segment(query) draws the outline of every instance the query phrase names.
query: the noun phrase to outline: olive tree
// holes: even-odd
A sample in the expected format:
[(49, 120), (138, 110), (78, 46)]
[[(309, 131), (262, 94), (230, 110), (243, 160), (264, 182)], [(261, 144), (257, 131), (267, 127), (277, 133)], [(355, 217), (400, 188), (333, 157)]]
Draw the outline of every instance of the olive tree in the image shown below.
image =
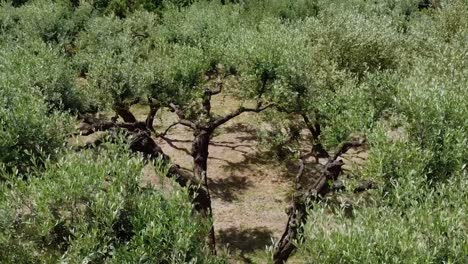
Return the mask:
[[(440, 42), (448, 36), (432, 32), (435, 26), (424, 17), (415, 25), (426, 27), (424, 36), (413, 28), (401, 32), (393, 17), (385, 15), (367, 18), (356, 17), (347, 21), (344, 26), (328, 25), (335, 17), (329, 14), (317, 27), (324, 36), (314, 44), (318, 51), (314, 56), (323, 56), (324, 61), (328, 61), (341, 76), (333, 86), (314, 86), (309, 83), (308, 90), (318, 92), (319, 97), (309, 97), (304, 101), (311, 104), (307, 110), (292, 93), (293, 104), (284, 106), (283, 111), (292, 113), (298, 109), (304, 111), (325, 126), (314, 126), (319, 133), (319, 139), (325, 141), (325, 152), (327, 159), (324, 166), (319, 166), (319, 179), (312, 185), (304, 184), (305, 156), (301, 156), (301, 164), (296, 179), (297, 192), (290, 207), (287, 227), (274, 252), (274, 260), (278, 263), (283, 263), (297, 246), (289, 241), (296, 237), (303, 231), (301, 223), (306, 223), (309, 213), (313, 214), (309, 221), (321, 222), (314, 220), (313, 205), (304, 201), (308, 199), (314, 202), (324, 201), (325, 196), (335, 191), (334, 184), (343, 169), (339, 158), (347, 149), (361, 145), (364, 140), (342, 141), (352, 133), (358, 133), (368, 138), (372, 148), (368, 171), (359, 171), (362, 177), (384, 176), (382, 189), (383, 197), (382, 211), (388, 206), (392, 208), (389, 217), (395, 222), (400, 213), (413, 215), (417, 221), (425, 221), (425, 206), (439, 208), (438, 199), (429, 195), (435, 191), (443, 193), (452, 187), (456, 192), (466, 183), (458, 177), (463, 176), (464, 160), (459, 143), (464, 141), (465, 122), (458, 119), (466, 107), (463, 97), (459, 94), (465, 68), (464, 59), (453, 55), (462, 53), (460, 43), (453, 46)], [(373, 248), (368, 251), (358, 247), (367, 245), (369, 239), (363, 238), (346, 249), (344, 245), (354, 239), (355, 233), (345, 235), (345, 239), (340, 238), (341, 231), (335, 230), (326, 250), (330, 250), (329, 256), (322, 250), (317, 239), (328, 227), (321, 227), (317, 234), (308, 225), (307, 234), (312, 236), (305, 246), (308, 250), (316, 253), (315, 261), (333, 263), (337, 261), (356, 261), (373, 258), (378, 262), (399, 262), (395, 259), (378, 258), (400, 247), (400, 241), (397, 237), (390, 248)], [(421, 263), (438, 259), (462, 259), (455, 251), (444, 249), (428, 255), (418, 251), (417, 246), (413, 244), (408, 252), (408, 258)], [(462, 18), (458, 13), (452, 23), (456, 31), (451, 37), (458, 39), (463, 29), (458, 23)], [(358, 193), (369, 188), (376, 188), (375, 183), (368, 183), (353, 190)], [(417, 45), (424, 46), (435, 52), (422, 55)], [(361, 214), (359, 221), (371, 221), (361, 225), (373, 225), (371, 218)], [(343, 250), (357, 253), (349, 258), (340, 255)], [(461, 237), (455, 236), (448, 243), (463, 243)], [(449, 221), (459, 222), (463, 214), (452, 216)], [(389, 132), (389, 122), (393, 126), (399, 126), (398, 132)], [(377, 213), (379, 209), (362, 209), (364, 213)], [(417, 232), (408, 233), (407, 243), (414, 236), (418, 236)], [(341, 249), (334, 252), (335, 242), (343, 244)], [(342, 10), (337, 19), (347, 16), (347, 12)], [(448, 232), (446, 226), (440, 226), (440, 232)], [(351, 30), (347, 27), (356, 23), (360, 25)], [(341, 220), (351, 216), (346, 210)], [(410, 34), (407, 38), (411, 44), (399, 34)], [(391, 224), (384, 224), (386, 229), (391, 231)], [(338, 147), (334, 153), (326, 149)], [(294, 88), (294, 82), (284, 87)], [(314, 83), (321, 79), (315, 75)], [(444, 212), (436, 217), (446, 217)], [(405, 54), (397, 56), (397, 50)], [(455, 103), (458, 107), (447, 107)], [(286, 75), (294, 76), (295, 71)], [(328, 41), (337, 45), (328, 45)], [(449, 74), (451, 81), (445, 78)], [(437, 68), (438, 74), (432, 72)]]
[[(0, 159), (3, 167), (9, 170), (17, 170), (22, 173), (41, 165), (47, 158), (55, 158), (66, 141), (67, 135), (70, 130), (70, 119), (67, 114), (59, 111), (65, 109), (76, 109), (80, 104), (79, 98), (70, 85), (70, 76), (66, 70), (60, 68), (55, 63), (63, 61), (52, 48), (34, 42), (27, 45), (19, 46), (13, 43), (4, 44), (0, 53), (0, 98), (1, 102), (0, 109), (0, 122), (2, 128), (0, 134)], [(49, 68), (49, 63), (53, 63), (53, 67)]]
[[(300, 24), (293, 23), (280, 25), (268, 24), (275, 27), (275, 31), (270, 29), (271, 34), (276, 37), (273, 41), (264, 36), (270, 44), (265, 45), (265, 61), (255, 65), (265, 65), (264, 76), (272, 76), (270, 96), (280, 114), (269, 115), (278, 122), (275, 128), (281, 128), (281, 124), (292, 124), (288, 120), (298, 120), (293, 122), (296, 129), (282, 130), (269, 134), (294, 133), (284, 138), (287, 140), (280, 143), (293, 150), (291, 154), (302, 151), (306, 151), (306, 155), (300, 155), (301, 163), (309, 156), (315, 157), (315, 165), (318, 169), (318, 181), (314, 183), (308, 182), (302, 175), (306, 164), (302, 164), (300, 172), (297, 176), (297, 192), (294, 196), (287, 226), (285, 232), (277, 245), (274, 258), (277, 263), (285, 261), (295, 248), (294, 240), (300, 232), (301, 224), (307, 220), (307, 200), (319, 199), (331, 191), (330, 182), (336, 181), (342, 170), (341, 156), (351, 148), (363, 146), (365, 142), (365, 133), (378, 119), (385, 106), (378, 109), (366, 102), (372, 94), (374, 72), (390, 71), (396, 67), (398, 60), (396, 50), (399, 44), (397, 35), (390, 26), (386, 35), (378, 30), (368, 30), (374, 27), (378, 19), (367, 19), (356, 17), (349, 21), (344, 26), (327, 18), (312, 19)], [(309, 133), (311, 150), (306, 150), (300, 134), (301, 129), (306, 129)], [(384, 29), (389, 25), (387, 20), (380, 19), (379, 26)], [(338, 15), (336, 20), (347, 18), (347, 13)], [(318, 158), (327, 158), (324, 162), (320, 163)], [(351, 28), (361, 28), (352, 31)], [(254, 53), (261, 54), (261, 50)]]
[[(10, 187), (1, 183), (0, 210), (2, 217), (0, 224), (0, 261), (5, 262), (24, 262), (47, 263), (61, 261), (71, 262), (92, 261), (111, 263), (128, 262), (156, 262), (179, 263), (185, 262), (200, 263), (224, 263), (224, 259), (211, 256), (201, 238), (206, 234), (209, 224), (202, 219), (193, 217), (192, 209), (187, 192), (176, 187), (175, 191), (169, 194), (158, 188), (146, 188), (140, 184), (145, 164), (141, 158), (130, 153), (125, 145), (111, 144), (97, 153), (92, 150), (66, 152), (58, 162), (46, 162), (46, 168), (39, 176), (26, 181), (20, 180), (10, 177), (6, 178)], [(156, 162), (154, 167), (158, 173), (164, 174), (167, 168), (160, 162)]]
[[(416, 52), (405, 53), (415, 65), (398, 73), (403, 77), (398, 80), (395, 89), (392, 116), (377, 123), (375, 129), (368, 134), (372, 144), (368, 163), (361, 172), (366, 177), (372, 177), (381, 182), (382, 186), (373, 195), (371, 206), (365, 204), (356, 208), (352, 220), (342, 214), (332, 219), (316, 215), (321, 212), (310, 212), (309, 222), (305, 228), (305, 242), (300, 248), (300, 254), (307, 260), (326, 263), (367, 261), (393, 263), (405, 262), (418, 263), (445, 262), (463, 263), (466, 259), (466, 249), (461, 246), (466, 244), (466, 229), (463, 225), (466, 214), (466, 159), (467, 124), (465, 119), (468, 104), (466, 102), (466, 28), (457, 26), (452, 36), (445, 30), (440, 29), (439, 19), (446, 16), (443, 12), (459, 14), (450, 18), (452, 25), (456, 25), (467, 16), (458, 15), (468, 9), (447, 9), (433, 16), (422, 17), (420, 21), (414, 22), (408, 36), (413, 42), (434, 52), (423, 54)], [(330, 221), (335, 222), (334, 227), (329, 226)], [(448, 34), (451, 41), (447, 42)]]
[[(148, 98), (147, 88), (153, 83), (153, 69), (148, 61), (148, 54), (152, 41), (149, 37), (149, 30), (156, 24), (154, 15), (146, 13), (142, 15), (138, 13), (124, 21), (114, 17), (99, 17), (89, 20), (85, 30), (76, 41), (77, 51), (74, 57), (74, 63), (84, 82), (83, 88), (88, 91), (92, 101), (102, 109), (111, 108), (127, 123), (136, 123), (137, 119), (129, 109), (131, 105), (144, 100)], [(157, 109), (153, 109), (148, 119), (154, 119)], [(152, 120), (147, 127), (152, 129)], [(143, 21), (137, 18), (147, 16)], [(152, 106), (150, 98), (148, 103)]]

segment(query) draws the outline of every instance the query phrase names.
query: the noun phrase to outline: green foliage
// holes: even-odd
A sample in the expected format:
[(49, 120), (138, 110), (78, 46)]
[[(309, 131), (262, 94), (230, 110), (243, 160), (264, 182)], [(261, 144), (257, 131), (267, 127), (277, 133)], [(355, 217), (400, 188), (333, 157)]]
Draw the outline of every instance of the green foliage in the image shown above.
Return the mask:
[(31, 38), (41, 38), (44, 42), (55, 43), (60, 42), (69, 37), (74, 31), (75, 22), (72, 18), (71, 8), (68, 4), (63, 2), (55, 3), (51, 1), (45, 1), (39, 0), (28, 3), (18, 8), (9, 7), (8, 4), (2, 4), (4, 11), (0, 13), (0, 28), (2, 28), (2, 33), (9, 39), (25, 41)]
[[(278, 18), (284, 20), (298, 20), (317, 15), (319, 11), (319, 5), (317, 0), (300, 0), (296, 1), (286, 0), (274, 0), (270, 1), (262, 0), (246, 0), (243, 7), (245, 10), (243, 13), (243, 18), (253, 23), (257, 23), (265, 18), (272, 17)], [(259, 12), (260, 9), (263, 12)]]
[(47, 44), (37, 41), (31, 41), (21, 45), (13, 43), (7, 43), (0, 54), (2, 60), (0, 67), (3, 69), (1, 75), (3, 79), (18, 82), (18, 84), (24, 92), (36, 91), (42, 94), (43, 98), (50, 107), (50, 108), (77, 111), (83, 110), (86, 106), (84, 95), (75, 86), (74, 73), (70, 67), (70, 63), (66, 59), (56, 48)]
[[(365, 97), (372, 99), (371, 104), (383, 113), (368, 134), (371, 145), (369, 160), (364, 169), (358, 172), (362, 176), (378, 180), (382, 188), (372, 194), (372, 203), (356, 203), (354, 218), (348, 219), (342, 215), (322, 218), (323, 212), (312, 212), (304, 235), (306, 239), (298, 255), (307, 255), (312, 262), (335, 263), (465, 263), (467, 254), (466, 227), (464, 220), (466, 216), (466, 159), (467, 125), (466, 70), (466, 29), (455, 25), (453, 31), (439, 28), (441, 18), (454, 11), (449, 4), (446, 9), (426, 17), (416, 18), (407, 33), (414, 46), (406, 43), (404, 48), (408, 57), (404, 59), (408, 64), (402, 64), (396, 74), (373, 74), (370, 79), (364, 80), (365, 91), (374, 91)], [(457, 1), (458, 12), (465, 12), (466, 6)], [(454, 21), (463, 20), (453, 14)], [(452, 36), (448, 43), (447, 33)], [(374, 100), (370, 95), (377, 96)], [(380, 91), (375, 88), (387, 90)]]
[(34, 165), (40, 165), (50, 155), (55, 156), (65, 142), (67, 135), (70, 130), (70, 120), (65, 113), (56, 112), (64, 107), (75, 110), (79, 103), (78, 97), (74, 96), (71, 83), (73, 82), (66, 68), (62, 68), (64, 61), (47, 46), (32, 42), (27, 45), (15, 47), (6, 44), (0, 53), (0, 149), (0, 159), (2, 166), (10, 170), (17, 169), (22, 173)]
[[(178, 192), (166, 198), (159, 190), (144, 190), (138, 186), (142, 163), (121, 149), (110, 149), (96, 153), (64, 154), (62, 150), (70, 125), (69, 113), (104, 110), (150, 96), (164, 105), (175, 102), (196, 119), (203, 89), (223, 83), (223, 91), (249, 104), (257, 100), (277, 105), (263, 116), (268, 128), (261, 131), (261, 144), (281, 161), (293, 157), (306, 138), (304, 116), (322, 127), (319, 140), (330, 151), (355, 134), (366, 137), (369, 143), (369, 158), (362, 168), (352, 170), (357, 179), (369, 178), (379, 183), (381, 188), (370, 193), (367, 203), (356, 202), (354, 219), (312, 212), (299, 253), (306, 261), (332, 263), (466, 263), (466, 193), (466, 175), (468, 132), (468, 100), (466, 88), (468, 72), (468, 4), (466, 0), (440, 1), (434, 8), (418, 9), (419, 0), (365, 1), (316, 0), (182, 1), (143, 0), (55, 1), (35, 0), (31, 1), (2, 1), (0, 9), (0, 168), (2, 175), (35, 173), (41, 176), (27, 181), (10, 180), (9, 185), (3, 184), (0, 199), (2, 252), (27, 252), (23, 254), (0, 254), (1, 262), (74, 262), (78, 261), (115, 262), (187, 262), (206, 263), (218, 261), (207, 256), (201, 242), (208, 226), (192, 216), (185, 192)], [(45, 164), (45, 171), (34, 169)]]
[(148, 46), (150, 42), (145, 40), (148, 29), (155, 25), (155, 17), (149, 14), (143, 13), (136, 13), (134, 17), (130, 18), (123, 23), (118, 18), (112, 17), (97, 17), (88, 21), (86, 25), (86, 31), (82, 33), (76, 41), (76, 47), (77, 51), (73, 59), (73, 63), (75, 68), (86, 81), (82, 88), (89, 94), (92, 99), (94, 104), (100, 105), (100, 107), (111, 106), (122, 103), (127, 100), (131, 100), (142, 95), (152, 79), (152, 70), (147, 63), (147, 54), (149, 50)]
[(67, 133), (70, 129), (69, 120), (66, 115), (54, 111), (50, 112), (41, 95), (33, 92), (27, 92), (13, 87), (21, 85), (17, 80), (10, 80), (1, 78), (0, 87), (0, 169), (14, 170), (16, 169), (23, 173), (33, 166), (41, 165), (45, 159), (56, 156), (65, 142)]
[[(105, 150), (99, 152), (89, 151), (78, 153), (68, 153), (55, 164), (48, 162), (45, 171), (38, 177), (25, 181), (10, 178), (8, 182), (10, 189), (3, 183), (0, 204), (2, 214), (0, 238), (2, 242), (0, 249), (0, 259), (2, 263), (10, 263), (14, 261), (21, 263), (46, 263), (62, 261), (68, 262), (131, 263), (137, 262), (152, 263), (222, 263), (217, 258), (208, 256), (204, 249), (203, 238), (210, 226), (192, 215), (192, 208), (185, 190), (176, 190), (169, 195), (164, 195), (163, 190), (141, 187), (140, 182), (144, 162), (140, 159), (130, 156), (125, 145), (119, 146), (107, 145)], [(156, 163), (157, 172), (164, 175), (166, 169)]]
[(467, 186), (466, 175), (459, 179), (448, 182), (439, 187), (438, 191), (429, 191), (425, 193), (423, 201), (413, 200), (402, 210), (391, 206), (371, 207), (355, 210), (353, 219), (346, 218), (344, 214), (336, 216), (327, 216), (325, 210), (316, 210), (311, 213), (305, 233), (306, 241), (296, 256), (304, 256), (304, 263), (457, 263), (466, 263), (468, 253), (465, 221), (467, 213), (466, 203), (462, 202), (467, 198), (464, 190)]
[(195, 0), (137, 0), (133, 1), (119, 0), (97, 0), (93, 1), (90, 1), (95, 9), (106, 14), (113, 14), (120, 18), (124, 18), (133, 13), (135, 10), (142, 9), (149, 11), (160, 11), (164, 9), (168, 6), (174, 6), (178, 8), (184, 7), (192, 4)]

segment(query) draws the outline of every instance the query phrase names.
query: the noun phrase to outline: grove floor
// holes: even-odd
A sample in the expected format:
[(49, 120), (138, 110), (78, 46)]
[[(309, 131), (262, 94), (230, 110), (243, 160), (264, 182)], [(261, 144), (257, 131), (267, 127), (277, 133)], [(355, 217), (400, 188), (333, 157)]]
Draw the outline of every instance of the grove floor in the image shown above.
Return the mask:
[[(270, 257), (265, 249), (272, 246), (275, 240), (279, 239), (286, 225), (287, 217), (285, 210), (288, 206), (293, 189), (293, 179), (298, 170), (293, 166), (287, 166), (272, 158), (267, 151), (259, 147), (258, 133), (260, 128), (269, 125), (262, 122), (257, 113), (246, 113), (225, 124), (216, 131), (209, 148), (208, 174), (211, 195), (218, 250), (229, 253), (231, 263), (265, 263)], [(191, 130), (180, 125), (176, 125), (163, 137), (154, 138), (157, 143), (172, 160), (176, 164), (180, 165), (185, 170), (192, 171), (192, 159), (190, 152), (193, 135)], [(241, 103), (229, 97), (216, 96), (213, 101), (212, 110), (215, 114), (223, 115), (235, 110)], [(158, 113), (155, 123), (155, 130), (160, 133), (178, 120), (174, 113), (163, 110)], [(162, 183), (160, 177), (156, 175), (153, 169), (146, 167), (142, 184), (158, 185)], [(351, 158), (345, 158), (345, 166), (350, 164), (347, 160), (357, 164), (366, 159), (368, 154), (364, 153), (349, 153)], [(139, 120), (145, 119), (149, 107), (142, 105), (137, 105), (131, 109)], [(97, 135), (92, 135), (81, 139), (82, 142), (93, 141)], [(293, 256), (288, 263), (298, 263)]]
[[(291, 192), (292, 184), (291, 178), (295, 172), (290, 172), (278, 162), (269, 157), (266, 152), (259, 149), (257, 134), (259, 126), (259, 120), (255, 114), (245, 114), (232, 120), (219, 128), (211, 142), (209, 150), (208, 173), (210, 190), (213, 204), (214, 224), (216, 230), (218, 247), (222, 250), (228, 250), (233, 259), (231, 263), (250, 263), (252, 258), (265, 253), (265, 247), (272, 245), (273, 241), (280, 237), (287, 221), (285, 210), (288, 204), (288, 196)], [(192, 131), (180, 125), (170, 130), (165, 137), (156, 138), (156, 141), (175, 163), (187, 170), (192, 171), (192, 158), (190, 154), (191, 142), (193, 138)], [(218, 114), (224, 114), (237, 108), (238, 102), (228, 98), (223, 98), (213, 101), (213, 111)], [(176, 116), (169, 112), (161, 112), (155, 122), (155, 127), (158, 132), (164, 131), (168, 126), (176, 121)]]

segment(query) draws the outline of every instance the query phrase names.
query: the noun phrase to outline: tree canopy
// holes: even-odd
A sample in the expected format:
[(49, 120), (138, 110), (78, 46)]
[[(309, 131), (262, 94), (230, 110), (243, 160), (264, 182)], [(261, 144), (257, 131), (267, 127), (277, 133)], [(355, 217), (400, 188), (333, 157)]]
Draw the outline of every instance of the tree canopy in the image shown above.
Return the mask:
[[(259, 147), (291, 171), (299, 161), (297, 176), (291, 181), (291, 204), (284, 233), (269, 251), (274, 263), (282, 263), (290, 258), (307, 263), (466, 263), (467, 257), (466, 198), (468, 153), (468, 2), (464, 0), (393, 0), (389, 1), (337, 0), (246, 0), (242, 1), (176, 0), (53, 0), (2, 0), (0, 7), (0, 261), (6, 263), (107, 262), (182, 263), (225, 263), (229, 256), (216, 241), (208, 172), (210, 142), (223, 125), (245, 113), (255, 113), (258, 123)], [(185, 126), (193, 136), (190, 154), (194, 170), (186, 172), (158, 145), (156, 139), (176, 125)], [(175, 187), (169, 195), (162, 189), (140, 187), (143, 170), (149, 166), (160, 176), (172, 179)], [(366, 151), (366, 162), (350, 169), (344, 167), (345, 154), (352, 149)], [(220, 113), (212, 110), (213, 102), (226, 95), (237, 103), (235, 110)], [(157, 116), (164, 111), (171, 112), (177, 122), (157, 133)], [(94, 143), (76, 147), (76, 135), (98, 135)]]

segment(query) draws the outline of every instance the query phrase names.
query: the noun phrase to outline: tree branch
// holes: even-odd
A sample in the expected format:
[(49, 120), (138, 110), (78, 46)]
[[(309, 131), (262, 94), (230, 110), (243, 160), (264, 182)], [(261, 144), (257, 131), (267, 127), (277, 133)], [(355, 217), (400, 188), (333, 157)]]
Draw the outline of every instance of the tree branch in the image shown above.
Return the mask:
[(193, 122), (189, 120), (185, 119), (180, 119), (178, 123), (185, 126), (195, 130), (196, 128), (197, 130), (197, 125)]
[(197, 130), (197, 125), (193, 122), (185, 118), (185, 115), (181, 108), (173, 103), (170, 103), (169, 105), (172, 110), (173, 113), (174, 111), (179, 118), (179, 123), (183, 125), (191, 128), (195, 130), (196, 128)]
[(210, 117), (211, 113), (211, 100), (212, 92), (210, 89), (206, 88), (204, 91), (202, 105), (205, 112), (208, 117)]
[(243, 113), (248, 112), (253, 112), (258, 113), (267, 109), (268, 108), (273, 106), (274, 104), (271, 103), (261, 107), (253, 108), (249, 108), (241, 107), (239, 108), (235, 111), (225, 116), (219, 118), (212, 123), (211, 128), (214, 129), (225, 123), (233, 118), (238, 116)]
[(129, 106), (131, 106), (137, 104), (141, 101), (141, 98), (137, 97), (136, 98), (129, 102), (128, 105)]
[(154, 118), (161, 106), (159, 102), (154, 102), (152, 98), (150, 97), (148, 97), (148, 101), (150, 108), (150, 110), (145, 121), (146, 125), (147, 128), (153, 132), (155, 132), (154, 127)]
[(184, 113), (183, 112), (178, 105), (174, 104), (175, 103), (170, 103), (169, 106), (170, 107), (172, 112), (175, 112), (178, 117), (184, 119), (185, 117)]
[(177, 122), (175, 123), (174, 123), (167, 127), (165, 131), (163, 133), (157, 134), (157, 137), (165, 137), (169, 130), (173, 127), (181, 123)]
[(223, 84), (221, 80), (220, 82), (219, 78), (217, 84), (217, 89), (215, 90), (211, 90), (211, 95), (216, 95), (221, 93), (223, 89), (224, 85)]
[(321, 128), (319, 123), (316, 122), (315, 121), (313, 125), (309, 118), (305, 113), (300, 113), (300, 114), (304, 121), (306, 125), (306, 126), (311, 133), (314, 141), (314, 143), (318, 142), (319, 137), (321, 133)]
[[(296, 191), (292, 203), (288, 212), (288, 222), (281, 238), (276, 245), (273, 257), (274, 264), (281, 264), (285, 263), (296, 248), (295, 240), (297, 239), (299, 232), (300, 234), (307, 219), (307, 208), (312, 209), (312, 204), (309, 204), (309, 201), (321, 201), (331, 190), (329, 182), (331, 181), (335, 181), (341, 172), (342, 162), (329, 159), (327, 163), (323, 168), (317, 181), (312, 186), (304, 188), (303, 186), (296, 184)], [(301, 177), (303, 169), (301, 167), (298, 174), (296, 177), (296, 181)]]
[(126, 123), (133, 123), (137, 122), (137, 120), (135, 116), (133, 114), (128, 108), (128, 107), (118, 105), (114, 107), (116, 114), (121, 117)]

